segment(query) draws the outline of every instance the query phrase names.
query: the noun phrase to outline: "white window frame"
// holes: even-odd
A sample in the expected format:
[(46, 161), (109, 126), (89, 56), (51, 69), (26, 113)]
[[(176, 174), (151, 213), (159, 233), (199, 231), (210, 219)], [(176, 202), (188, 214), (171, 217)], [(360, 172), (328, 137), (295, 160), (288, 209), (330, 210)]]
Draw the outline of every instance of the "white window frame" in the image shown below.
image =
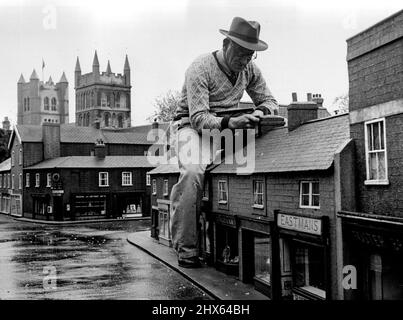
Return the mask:
[[(218, 183), (218, 196), (219, 204), (226, 204), (228, 203), (228, 185), (227, 180), (219, 180)], [(221, 195), (225, 193), (226, 194), (226, 198), (227, 200), (222, 200), (222, 199)], [(224, 189), (221, 189), (221, 183), (224, 183), (225, 187)]]
[(22, 173), (20, 173), (19, 176), (19, 180), (18, 185), (19, 183), (19, 188), (21, 191), (23, 182), (22, 179)]
[[(300, 204), (299, 202), (300, 208), (305, 208), (320, 209), (320, 186), (319, 181), (300, 181)], [(303, 205), (302, 202), (302, 198), (303, 192), (302, 194), (303, 187), (301, 186), (305, 183), (308, 183), (309, 185), (309, 195), (308, 193), (309, 199), (309, 205)], [(313, 195), (315, 195), (319, 196), (319, 204), (318, 206), (314, 206), (312, 205)], [(314, 194), (312, 193), (313, 187), (313, 183), (318, 183), (319, 187), (319, 194)]]
[(51, 187), (51, 173), (47, 173), (47, 180), (46, 187)]
[(163, 182), (163, 194), (164, 196), (168, 196), (169, 192), (169, 183), (167, 179), (164, 179)]
[(132, 180), (132, 172), (128, 171), (124, 171), (126, 172), (122, 172), (122, 186), (131, 186), (133, 185)]
[(11, 190), (12, 188), (14, 191), (15, 187), (15, 180), (14, 182), (15, 178), (15, 174), (12, 174), (11, 186)]
[(30, 186), (30, 173), (26, 173), (26, 187), (29, 188)]
[(109, 187), (109, 173), (107, 172), (99, 172), (99, 187)]
[(9, 174), (11, 173), (7, 174), (7, 188), (10, 188), (11, 186), (11, 174)]
[[(388, 174), (387, 148), (386, 133), (386, 123), (385, 118), (379, 118), (370, 121), (366, 121), (364, 124), (365, 147), (366, 167), (366, 179), (364, 182), (365, 185), (389, 185)], [(370, 156), (369, 158), (370, 153), (375, 153), (377, 154), (382, 152), (386, 153), (385, 154), (385, 179), (370, 179)], [(368, 126), (373, 127), (369, 125), (376, 123), (380, 123), (383, 122), (383, 132), (384, 148), (374, 151), (375, 150), (369, 151), (368, 131)], [(377, 161), (378, 163), (378, 157), (376, 157)], [(372, 138), (373, 140), (373, 136), (371, 134)]]
[(149, 186), (151, 185), (151, 175), (147, 173), (146, 174), (146, 185)]
[(19, 165), (22, 165), (22, 149), (19, 149)]
[(0, 188), (4, 187), (3, 186), (3, 174), (0, 174)]
[[(265, 200), (264, 191), (265, 187), (264, 186), (264, 180), (258, 179), (252, 181), (253, 185), (253, 202), (254, 200), (253, 206), (254, 208), (263, 209), (264, 207)], [(261, 195), (262, 197), (262, 203), (260, 204), (255, 202), (255, 196), (257, 195)], [(257, 183), (261, 183), (262, 185), (262, 191), (261, 193), (257, 193), (256, 186)]]
[(156, 179), (152, 179), (152, 194), (155, 195), (157, 194)]
[(13, 149), (12, 153), (11, 162), (11, 166), (14, 166), (15, 164), (15, 152)]
[(35, 176), (35, 187), (40, 187), (40, 173), (36, 173)]

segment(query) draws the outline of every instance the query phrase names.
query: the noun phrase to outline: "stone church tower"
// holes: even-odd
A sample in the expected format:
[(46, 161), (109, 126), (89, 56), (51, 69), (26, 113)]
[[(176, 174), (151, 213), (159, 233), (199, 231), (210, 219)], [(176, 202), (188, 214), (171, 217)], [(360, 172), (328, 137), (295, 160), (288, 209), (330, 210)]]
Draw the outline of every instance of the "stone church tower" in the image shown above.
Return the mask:
[(109, 60), (105, 72), (100, 73), (100, 68), (96, 50), (95, 53), (91, 73), (82, 74), (78, 57), (76, 62), (75, 73), (76, 105), (76, 117), (75, 121), (77, 126), (91, 126), (103, 128), (126, 128), (131, 126), (131, 103), (130, 94), (131, 90), (130, 77), (130, 68), (127, 55), (125, 61), (123, 74), (119, 74), (112, 73)]
[(21, 75), (17, 85), (18, 108), (17, 115), (17, 124), (21, 124), (40, 125), (45, 122), (58, 123), (68, 123), (69, 112), (68, 99), (68, 83), (64, 71), (60, 80), (55, 84), (51, 78), (46, 82), (40, 80), (35, 70), (34, 69), (28, 82), (26, 82), (22, 74)]

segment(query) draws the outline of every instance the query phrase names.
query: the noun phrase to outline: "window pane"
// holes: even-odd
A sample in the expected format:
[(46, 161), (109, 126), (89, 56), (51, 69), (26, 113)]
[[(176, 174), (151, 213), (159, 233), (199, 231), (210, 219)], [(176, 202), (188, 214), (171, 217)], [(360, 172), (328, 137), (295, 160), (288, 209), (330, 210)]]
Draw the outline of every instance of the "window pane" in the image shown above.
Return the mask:
[(369, 124), (367, 126), (367, 136), (368, 150), (371, 151), (373, 150), (372, 137), (372, 126), (373, 125)]
[(379, 124), (380, 126), (380, 132), (381, 148), (382, 150), (385, 149), (384, 136), (384, 124), (382, 120)]
[(319, 182), (313, 182), (312, 185), (312, 194), (319, 194)]
[(263, 195), (259, 194), (261, 195), (258, 195), (258, 203), (259, 205), (263, 205)]
[(319, 195), (313, 195), (312, 198), (312, 206), (319, 206)]
[(262, 237), (257, 235), (254, 239), (254, 249), (255, 271), (255, 277), (268, 283), (269, 284), (271, 283), (270, 266), (271, 263), (270, 258), (270, 238)]
[(302, 205), (305, 206), (309, 206), (309, 195), (302, 195)]
[(379, 130), (379, 123), (374, 123), (372, 124), (373, 130), (373, 148), (374, 150), (378, 150), (380, 149)]
[(309, 194), (309, 183), (302, 183), (302, 194)]
[(369, 156), (369, 179), (372, 180), (376, 180), (377, 178), (377, 166), (376, 153), (370, 153)]
[(378, 153), (378, 167), (379, 179), (382, 180), (386, 179), (385, 162), (385, 152), (383, 151)]

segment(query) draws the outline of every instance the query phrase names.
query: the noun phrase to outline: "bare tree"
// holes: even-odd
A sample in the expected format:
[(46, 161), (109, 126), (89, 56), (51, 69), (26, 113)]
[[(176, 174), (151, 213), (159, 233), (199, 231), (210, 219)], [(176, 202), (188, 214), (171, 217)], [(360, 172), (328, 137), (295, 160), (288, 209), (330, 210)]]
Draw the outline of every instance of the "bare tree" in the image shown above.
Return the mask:
[(181, 92), (174, 90), (169, 90), (168, 92), (156, 98), (154, 104), (156, 110), (155, 110), (153, 115), (147, 118), (151, 122), (155, 120), (165, 122), (171, 121), (174, 117), (176, 109), (179, 104), (181, 97)]
[(340, 114), (349, 112), (349, 97), (348, 93), (345, 93), (335, 98), (332, 105), (332, 109), (334, 110), (335, 114)]

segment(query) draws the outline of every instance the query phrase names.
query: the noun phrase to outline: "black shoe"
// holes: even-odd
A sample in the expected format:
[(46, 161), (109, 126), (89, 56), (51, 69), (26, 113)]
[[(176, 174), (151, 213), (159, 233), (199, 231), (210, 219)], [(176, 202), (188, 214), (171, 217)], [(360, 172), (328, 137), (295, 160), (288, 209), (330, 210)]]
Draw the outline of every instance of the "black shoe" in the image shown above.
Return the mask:
[(178, 264), (180, 267), (189, 268), (198, 268), (202, 267), (202, 266), (198, 258), (199, 257), (194, 257), (196, 258), (178, 259)]

